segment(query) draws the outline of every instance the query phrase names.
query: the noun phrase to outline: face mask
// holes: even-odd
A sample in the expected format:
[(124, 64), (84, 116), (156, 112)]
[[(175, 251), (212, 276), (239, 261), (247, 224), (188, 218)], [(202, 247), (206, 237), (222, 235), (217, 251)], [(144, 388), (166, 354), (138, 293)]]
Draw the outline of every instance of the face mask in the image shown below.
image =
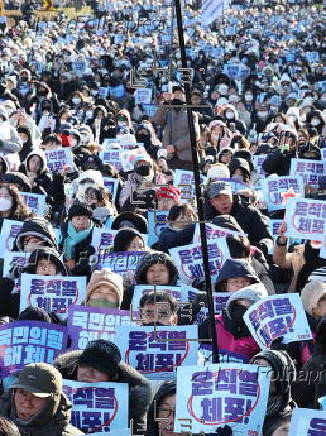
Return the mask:
[(145, 177), (149, 176), (150, 170), (151, 169), (147, 166), (143, 166), (135, 168), (135, 173), (136, 173), (144, 177)]
[(235, 303), (234, 303), (230, 309), (230, 316), (233, 323), (235, 327), (236, 327), (243, 332), (247, 330), (249, 335), (249, 330), (244, 321), (243, 317), (247, 310), (247, 308), (239, 304)]
[(74, 147), (78, 144), (77, 139), (73, 138), (72, 140), (71, 138), (71, 145)]
[(98, 90), (92, 90), (91, 93), (92, 96), (96, 96), (98, 92), (96, 91)]
[(80, 104), (81, 100), (76, 98), (73, 98), (72, 101), (72, 103), (76, 105)]
[(89, 119), (93, 117), (93, 111), (87, 111), (85, 112), (86, 118), (88, 118)]
[(105, 299), (99, 298), (101, 299), (90, 299), (88, 303), (88, 306), (95, 307), (113, 308), (117, 308), (119, 307), (119, 303), (117, 302), (112, 302), (108, 301)]
[(233, 119), (234, 117), (234, 113), (232, 112), (226, 112), (225, 115), (226, 119)]
[(316, 126), (320, 125), (321, 121), (318, 119), (312, 119), (311, 121), (311, 125), (314, 126)]
[(246, 94), (244, 98), (245, 98), (245, 101), (249, 101), (247, 102), (253, 101), (253, 95)]
[(123, 122), (119, 121), (118, 124), (119, 127), (127, 127), (127, 126), (126, 122)]
[(4, 198), (0, 198), (0, 211), (9, 211), (11, 209), (12, 205), (12, 201), (9, 199)]
[(263, 118), (267, 117), (269, 113), (266, 111), (258, 111), (258, 113), (257, 113), (259, 118)]
[(103, 218), (108, 216), (109, 214), (109, 212), (107, 208), (105, 207), (96, 207), (93, 212), (94, 217), (99, 218)]
[(229, 97), (229, 101), (232, 102), (236, 102), (236, 103), (240, 101), (240, 97), (236, 95), (230, 95)]
[(101, 86), (101, 82), (96, 82), (97, 87), (100, 87)]

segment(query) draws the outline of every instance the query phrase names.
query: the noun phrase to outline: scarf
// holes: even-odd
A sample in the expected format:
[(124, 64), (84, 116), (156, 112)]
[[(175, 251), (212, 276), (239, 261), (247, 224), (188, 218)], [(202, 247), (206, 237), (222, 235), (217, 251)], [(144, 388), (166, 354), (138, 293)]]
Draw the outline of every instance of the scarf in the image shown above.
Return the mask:
[(85, 230), (79, 231), (78, 232), (69, 220), (68, 227), (68, 236), (66, 240), (64, 242), (63, 253), (65, 258), (68, 259), (74, 259), (74, 255), (75, 247), (78, 244), (83, 240), (87, 238), (87, 237), (91, 232), (93, 228), (93, 224), (91, 224), (90, 228)]

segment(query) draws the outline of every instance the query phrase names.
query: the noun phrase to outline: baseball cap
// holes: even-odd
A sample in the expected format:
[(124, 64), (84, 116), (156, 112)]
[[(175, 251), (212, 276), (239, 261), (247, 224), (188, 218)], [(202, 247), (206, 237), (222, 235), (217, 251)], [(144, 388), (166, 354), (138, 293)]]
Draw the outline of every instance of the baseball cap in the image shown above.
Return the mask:
[(228, 183), (224, 182), (215, 182), (211, 184), (208, 191), (208, 195), (209, 199), (211, 199), (219, 195), (224, 194), (232, 196), (232, 189), (230, 185)]
[(54, 394), (62, 393), (62, 377), (58, 370), (49, 364), (43, 363), (27, 364), (22, 371), (21, 371), (17, 380), (12, 386), (12, 388), (20, 388), (32, 393), (35, 396), (41, 398), (45, 398), (49, 397)]

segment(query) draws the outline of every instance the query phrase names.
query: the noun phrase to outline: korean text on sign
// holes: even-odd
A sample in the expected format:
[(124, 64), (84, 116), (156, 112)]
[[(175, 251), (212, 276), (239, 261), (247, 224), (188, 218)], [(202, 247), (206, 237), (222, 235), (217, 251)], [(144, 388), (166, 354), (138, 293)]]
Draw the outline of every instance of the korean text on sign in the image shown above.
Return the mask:
[(314, 187), (318, 187), (320, 184), (322, 179), (325, 174), (326, 170), (326, 163), (322, 161), (318, 160), (302, 159), (298, 159), (292, 158), (291, 161), (290, 176), (301, 176), (303, 179), (304, 185), (308, 185)]
[(286, 203), (284, 196), (284, 194), (292, 191), (302, 197), (304, 192), (303, 182), (302, 178), (298, 177), (270, 177), (261, 180), (261, 184), (264, 196), (268, 203), (268, 210), (272, 211), (285, 209)]
[(129, 396), (128, 384), (122, 383), (81, 383), (68, 380), (63, 380), (63, 390), (72, 404), (72, 408), (71, 423), (85, 433), (102, 432), (109, 432), (116, 429), (128, 427), (128, 394)]
[(326, 412), (318, 410), (301, 408), (294, 408), (293, 410), (290, 428), (289, 436), (321, 436), (326, 434)]
[(286, 208), (287, 236), (298, 239), (309, 239), (323, 241), (324, 235), (326, 231), (326, 201), (313, 200), (307, 199), (291, 198), (288, 202)]
[(149, 378), (162, 378), (169, 377), (182, 365), (192, 365), (197, 363), (197, 341), (198, 337), (197, 326), (159, 327), (155, 329), (151, 326), (137, 327), (122, 326), (117, 327), (116, 342), (125, 361)]
[(255, 365), (247, 365), (236, 363), (209, 365), (205, 367), (197, 366), (179, 368), (177, 374), (177, 387), (176, 418), (174, 422), (174, 432), (182, 432), (182, 419), (190, 419), (192, 433), (209, 432), (214, 428), (226, 425), (230, 425), (234, 434), (261, 434), (269, 392), (269, 369)]
[(128, 311), (122, 311), (115, 309), (106, 309), (81, 306), (73, 306), (68, 308), (68, 320), (67, 324), (69, 333), (71, 337), (71, 349), (85, 349), (88, 342), (93, 340), (102, 339), (113, 341), (115, 340), (116, 326), (121, 325), (131, 325), (130, 315)]
[(66, 349), (67, 339), (66, 327), (56, 325), (47, 323), (32, 321), (20, 321), (9, 323), (0, 327), (0, 379), (20, 371), (26, 364), (42, 362), (52, 363), (56, 357)]
[(250, 307), (244, 316), (244, 319), (253, 337), (263, 350), (268, 348), (275, 339), (282, 336), (284, 343), (312, 339), (311, 331), (308, 324), (306, 316), (299, 294), (288, 294), (285, 296), (272, 296), (264, 298)]
[(69, 277), (47, 276), (47, 277), (25, 273), (21, 275), (21, 290), (20, 309), (21, 311), (30, 305), (37, 307), (42, 308), (49, 312), (53, 311), (62, 319), (66, 318), (68, 307), (72, 305), (79, 304), (85, 299), (86, 291), (86, 277)]

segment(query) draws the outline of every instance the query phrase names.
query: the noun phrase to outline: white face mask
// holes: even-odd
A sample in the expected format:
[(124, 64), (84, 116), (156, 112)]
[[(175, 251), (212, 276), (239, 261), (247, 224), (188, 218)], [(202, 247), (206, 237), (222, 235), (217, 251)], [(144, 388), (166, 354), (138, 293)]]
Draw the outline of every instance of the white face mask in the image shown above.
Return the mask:
[(229, 101), (232, 102), (238, 102), (240, 101), (240, 97), (237, 95), (230, 95), (229, 97)]
[(88, 118), (89, 119), (93, 117), (93, 111), (87, 111), (85, 112), (86, 118)]
[(76, 146), (77, 144), (77, 139), (73, 138), (72, 137), (71, 142), (72, 146)]
[(318, 119), (316, 118), (311, 120), (311, 124), (312, 126), (316, 126), (320, 125), (321, 121)]
[(96, 82), (97, 87), (100, 87), (101, 86), (101, 82)]
[(234, 117), (234, 113), (232, 112), (226, 112), (225, 115), (226, 119), (233, 119)]
[(12, 205), (12, 201), (10, 199), (4, 198), (0, 198), (0, 211), (2, 212), (9, 211), (11, 209)]
[(120, 127), (127, 127), (127, 124), (124, 122), (119, 121), (118, 124)]
[(269, 113), (270, 112), (264, 111), (258, 111), (258, 117), (263, 118), (267, 117)]
[(81, 100), (76, 98), (73, 98), (72, 101), (72, 103), (76, 105), (80, 104)]
[(249, 94), (246, 94), (244, 97), (246, 102), (247, 100), (248, 102), (253, 101), (253, 95)]

